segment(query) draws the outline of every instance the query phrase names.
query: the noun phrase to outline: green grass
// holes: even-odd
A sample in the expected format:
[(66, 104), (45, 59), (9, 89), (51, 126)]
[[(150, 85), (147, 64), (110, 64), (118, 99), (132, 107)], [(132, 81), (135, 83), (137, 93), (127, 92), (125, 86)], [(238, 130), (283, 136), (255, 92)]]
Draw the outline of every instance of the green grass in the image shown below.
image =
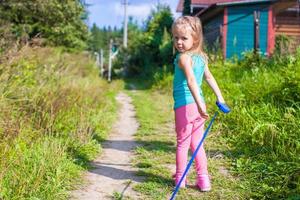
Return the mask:
[[(289, 56), (280, 60), (273, 59), (269, 60), (261, 58), (260, 62), (249, 63), (253, 58), (248, 58), (238, 63), (228, 63), (223, 70), (220, 63), (216, 63), (215, 70), (220, 70), (224, 77), (218, 76), (217, 79), (223, 81), (226, 93), (231, 95), (227, 98), (234, 111), (229, 115), (221, 119), (223, 123), (227, 127), (220, 127), (222, 132), (224, 132), (224, 137), (232, 147), (233, 168), (236, 173), (248, 181), (251, 185), (250, 189), (252, 198), (263, 199), (289, 199), (300, 198), (299, 177), (300, 164), (299, 159), (300, 145), (299, 141), (300, 135), (299, 129), (300, 109), (300, 51), (297, 56)], [(226, 74), (226, 70), (230, 71)]]
[(42, 48), (35, 49), (29, 48), (23, 48), (16, 55), (0, 65), (0, 86), (1, 90), (0, 103), (0, 184), (0, 197), (4, 199), (52, 199), (66, 199), (70, 190), (74, 189), (74, 185), (80, 183), (81, 172), (89, 167), (88, 161), (94, 158), (101, 150), (99, 142), (105, 139), (116, 117), (117, 104), (114, 98), (122, 83), (118, 81), (110, 85), (98, 77), (98, 71), (94, 65), (94, 61), (85, 53), (64, 53), (60, 49)]
[[(136, 149), (137, 158), (135, 160), (135, 164), (139, 169), (138, 175), (145, 177), (145, 181), (137, 185), (135, 189), (144, 195), (143, 199), (166, 199), (170, 196), (174, 187), (172, 178), (175, 168), (175, 153), (176, 149), (175, 142), (176, 142), (174, 126), (174, 114), (172, 108), (172, 99), (170, 95), (152, 90), (141, 90), (129, 93), (133, 98), (133, 102), (135, 106), (140, 127), (136, 136), (141, 146)], [(189, 175), (189, 188), (180, 190), (176, 199), (229, 199), (247, 199), (249, 193), (244, 189), (248, 184), (237, 178), (232, 176), (229, 171), (227, 175), (223, 175), (219, 170), (230, 167), (230, 159), (226, 158), (225, 154), (229, 150), (220, 138), (219, 134), (214, 130), (207, 139), (206, 149), (209, 155), (209, 170), (213, 178), (212, 182), (213, 186), (213, 190), (208, 193), (201, 193), (199, 190), (192, 186), (195, 181), (195, 174), (193, 170)], [(223, 155), (221, 157), (217, 155)]]
[(73, 181), (78, 175), (80, 168), (70, 161), (67, 152), (67, 147), (60, 142), (56, 141), (52, 138), (43, 138), (30, 145), (26, 144), (22, 138), (15, 141), (15, 146), (8, 159), (7, 162), (12, 164), (5, 169), (5, 174), (1, 182), (2, 188), (1, 192), (4, 199), (30, 199), (34, 198), (43, 199), (63, 199), (62, 197), (67, 196), (67, 191)]
[(127, 196), (123, 196), (123, 194), (119, 192), (113, 192), (113, 195), (112, 196), (114, 200), (132, 200), (132, 198)]
[(112, 199), (117, 200), (121, 200), (122, 198), (122, 197), (121, 193), (117, 192), (114, 192), (113, 195), (114, 198)]
[[(300, 148), (300, 131), (300, 48), (296, 54), (283, 57), (276, 55), (272, 59), (268, 59), (247, 54), (244, 60), (238, 61), (228, 61), (224, 62), (219, 60), (210, 64), (210, 68), (219, 84), (227, 102), (232, 109), (231, 114), (219, 116), (213, 126), (213, 132), (207, 139), (207, 151), (222, 152), (224, 159), (215, 161), (210, 160), (213, 177), (218, 177), (216, 170), (217, 166), (227, 166), (234, 178), (241, 182), (241, 186), (236, 185), (230, 189), (238, 196), (226, 196), (221, 199), (245, 198), (262, 199), (300, 199), (300, 162), (299, 158)], [(164, 125), (163, 121), (167, 116), (162, 117), (157, 114), (162, 111), (165, 115), (172, 116), (170, 106), (165, 106), (170, 103), (172, 73), (156, 75), (155, 82), (151, 90), (164, 92), (159, 96), (169, 96), (168, 100), (154, 99), (158, 97), (146, 91), (134, 97), (142, 99), (135, 101), (138, 109), (149, 109), (148, 113), (144, 110), (137, 115), (142, 124), (139, 135), (144, 133), (145, 127), (149, 135), (144, 136), (143, 140), (161, 133), (160, 127)], [(159, 166), (162, 160), (166, 162), (165, 158), (160, 159), (160, 155), (153, 154), (152, 150), (142, 151), (145, 159), (143, 166), (151, 166), (146, 169), (151, 171), (154, 166)], [(213, 113), (216, 108), (214, 95), (204, 83), (204, 92), (208, 106), (209, 113)], [(226, 189), (228, 185), (235, 185), (224, 182), (213, 180), (213, 184), (219, 185), (218, 190)], [(153, 192), (158, 185), (147, 184), (145, 192), (152, 189), (151, 193), (164, 195), (162, 191)], [(168, 134), (158, 135), (159, 141), (164, 138), (167, 145), (172, 146), (169, 142), (175, 139), (165, 139)], [(168, 174), (163, 182), (170, 187), (171, 181)], [(218, 194), (214, 195), (208, 198), (218, 199)], [(167, 112), (162, 107), (170, 108)], [(183, 194), (190, 193), (186, 189)], [(211, 196), (217, 191), (212, 191)]]

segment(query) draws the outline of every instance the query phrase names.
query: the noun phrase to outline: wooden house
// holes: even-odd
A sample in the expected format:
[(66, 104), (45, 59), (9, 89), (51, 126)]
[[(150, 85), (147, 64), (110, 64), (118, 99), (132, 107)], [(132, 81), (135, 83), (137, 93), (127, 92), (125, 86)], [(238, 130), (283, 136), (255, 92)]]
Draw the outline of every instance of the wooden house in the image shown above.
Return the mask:
[[(241, 57), (243, 52), (255, 49), (257, 48), (263, 55), (271, 55), (274, 50), (275, 44), (275, 37), (279, 35), (284, 35), (291, 38), (293, 47), (294, 50), (300, 43), (300, 0), (191, 0), (191, 14), (200, 17), (203, 27), (204, 38), (209, 48), (218, 45), (222, 48), (224, 58), (230, 58), (235, 55)], [(180, 0), (177, 9), (178, 13), (183, 10), (183, 0)]]

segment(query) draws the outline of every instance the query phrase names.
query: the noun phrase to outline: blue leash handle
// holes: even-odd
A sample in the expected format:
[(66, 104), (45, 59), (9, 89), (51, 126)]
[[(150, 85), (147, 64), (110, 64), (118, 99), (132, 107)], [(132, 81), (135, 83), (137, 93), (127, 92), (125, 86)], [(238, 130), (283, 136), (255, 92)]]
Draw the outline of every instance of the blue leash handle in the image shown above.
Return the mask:
[(214, 121), (218, 113), (218, 111), (216, 111), (207, 128), (205, 131), (203, 136), (197, 147), (192, 156), (179, 182), (176, 186), (171, 198), (170, 199), (170, 200), (174, 200), (176, 195), (183, 180), (192, 164), (194, 159), (198, 152), (202, 144), (208, 133), (210, 128), (211, 128), (212, 124)]

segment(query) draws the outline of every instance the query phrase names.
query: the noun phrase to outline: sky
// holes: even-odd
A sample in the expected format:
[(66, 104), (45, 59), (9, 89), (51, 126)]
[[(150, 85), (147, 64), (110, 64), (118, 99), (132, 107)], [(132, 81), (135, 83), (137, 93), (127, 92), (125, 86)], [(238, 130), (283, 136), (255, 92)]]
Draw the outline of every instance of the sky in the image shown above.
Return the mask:
[[(89, 15), (88, 24), (90, 28), (94, 23), (101, 28), (111, 26), (112, 28), (116, 26), (117, 28), (121, 28), (124, 20), (124, 0), (86, 0), (85, 2), (90, 5), (88, 7)], [(176, 8), (179, 0), (128, 0), (128, 7), (127, 11), (128, 15), (133, 17), (135, 22), (137, 20), (138, 24), (142, 26), (142, 23), (149, 15), (151, 11), (158, 3), (162, 4), (166, 4), (170, 6), (172, 12), (174, 17), (178, 17), (180, 14), (176, 12)]]

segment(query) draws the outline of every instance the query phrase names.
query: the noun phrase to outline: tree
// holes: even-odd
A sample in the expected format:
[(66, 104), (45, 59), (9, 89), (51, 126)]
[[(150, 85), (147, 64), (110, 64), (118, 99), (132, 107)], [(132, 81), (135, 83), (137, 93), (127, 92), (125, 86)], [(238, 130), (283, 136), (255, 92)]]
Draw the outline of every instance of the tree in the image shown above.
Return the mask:
[(152, 12), (151, 17), (149, 21), (147, 26), (147, 30), (145, 34), (146, 36), (146, 44), (148, 44), (150, 49), (151, 49), (151, 53), (152, 59), (160, 65), (160, 61), (161, 61), (159, 54), (159, 48), (161, 44), (163, 39), (164, 31), (166, 29), (168, 33), (171, 33), (171, 28), (173, 21), (173, 17), (170, 8), (171, 7), (160, 5), (157, 8), (157, 10)]
[(105, 37), (105, 32), (101, 31), (97, 26), (95, 23), (94, 23), (90, 31), (91, 33), (90, 39), (89, 42), (89, 50), (93, 51), (94, 52), (98, 52), (99, 50), (103, 45), (103, 40), (107, 39)]
[(191, 15), (191, 0), (184, 0), (183, 11), (183, 15)]
[(170, 35), (165, 26), (163, 35), (162, 40), (162, 41), (159, 47), (160, 57), (163, 63), (164, 64), (168, 63), (168, 60), (172, 57), (173, 51), (173, 47), (172, 40)]
[[(155, 10), (153, 10), (145, 23), (143, 28), (139, 28), (136, 23), (134, 25), (133, 19), (129, 20), (128, 29), (128, 34), (129, 38), (128, 43), (128, 48), (124, 50), (125, 54), (129, 55), (127, 59), (128, 72), (132, 75), (149, 75), (159, 68), (160, 68), (164, 65), (170, 65), (172, 57), (172, 43), (170, 35), (171, 33), (171, 28), (173, 21), (173, 17), (169, 6), (163, 5), (160, 4)], [(120, 60), (125, 60), (121, 58), (123, 54), (122, 52), (119, 54)]]
[(0, 3), (0, 18), (8, 23), (10, 23), (12, 28), (11, 31), (19, 38), (26, 37), (24, 38), (30, 39), (37, 36), (45, 38), (48, 44), (65, 46), (72, 48), (85, 48), (88, 36), (88, 28), (84, 21), (87, 17), (84, 2), (79, 0), (67, 0), (63, 1), (59, 0), (7, 0)]

